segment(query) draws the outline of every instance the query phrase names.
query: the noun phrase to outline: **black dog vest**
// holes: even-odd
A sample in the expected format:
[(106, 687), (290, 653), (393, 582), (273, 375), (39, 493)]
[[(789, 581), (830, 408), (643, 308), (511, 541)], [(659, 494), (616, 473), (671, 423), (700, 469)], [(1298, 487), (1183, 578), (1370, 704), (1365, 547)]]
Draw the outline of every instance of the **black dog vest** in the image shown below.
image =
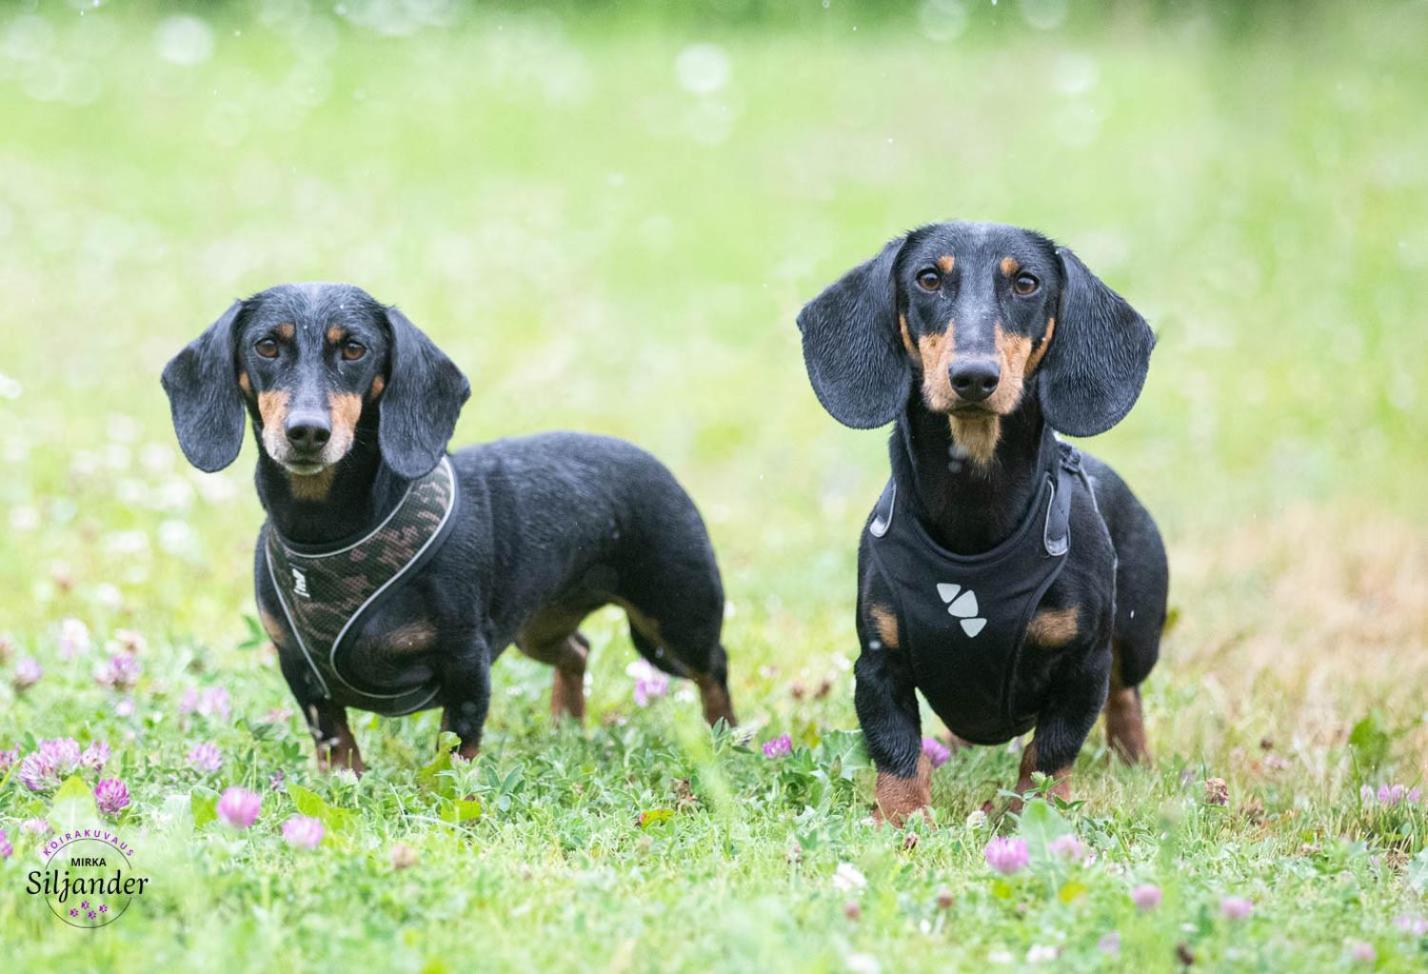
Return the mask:
[(407, 714), (428, 705), (438, 691), (435, 681), (396, 692), (361, 684), (351, 676), (348, 639), (364, 619), (435, 553), (453, 526), (459, 491), (449, 458), (444, 458), (431, 473), (411, 483), (395, 509), (377, 528), (358, 540), (323, 546), (298, 545), (282, 538), (269, 522), (264, 528), (264, 544), (268, 569), (288, 623), (309, 666), (317, 689), (324, 698), (332, 698), (334, 684), (354, 705), (385, 715)]
[(1057, 441), (1055, 458), (1024, 521), (1006, 540), (988, 552), (973, 556), (956, 555), (937, 545), (910, 511), (898, 511), (897, 484), (890, 481), (877, 504), (867, 527), (874, 564), (893, 593), (903, 651), (910, 654), (915, 682), (939, 717), (958, 736), (975, 744), (998, 744), (1030, 730), (1037, 715), (1018, 712), (1011, 690), (1028, 624), (1039, 603), (1063, 567), (1070, 545), (1069, 504), (1078, 479), (1085, 483), (1077, 450)]

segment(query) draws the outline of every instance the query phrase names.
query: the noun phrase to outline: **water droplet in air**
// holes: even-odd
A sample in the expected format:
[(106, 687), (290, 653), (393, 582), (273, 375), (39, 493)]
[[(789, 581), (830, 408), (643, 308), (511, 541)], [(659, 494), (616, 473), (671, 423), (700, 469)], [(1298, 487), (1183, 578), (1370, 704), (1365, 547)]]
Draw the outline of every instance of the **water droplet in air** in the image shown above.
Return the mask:
[(731, 72), (728, 56), (721, 46), (711, 43), (698, 43), (685, 48), (676, 56), (675, 69), (679, 84), (688, 91), (697, 94), (710, 94), (723, 88), (728, 81)]
[(185, 15), (177, 15), (161, 20), (155, 32), (155, 47), (161, 58), (172, 63), (187, 66), (194, 66), (202, 63), (211, 57), (214, 45), (213, 32), (206, 22), (196, 17)]

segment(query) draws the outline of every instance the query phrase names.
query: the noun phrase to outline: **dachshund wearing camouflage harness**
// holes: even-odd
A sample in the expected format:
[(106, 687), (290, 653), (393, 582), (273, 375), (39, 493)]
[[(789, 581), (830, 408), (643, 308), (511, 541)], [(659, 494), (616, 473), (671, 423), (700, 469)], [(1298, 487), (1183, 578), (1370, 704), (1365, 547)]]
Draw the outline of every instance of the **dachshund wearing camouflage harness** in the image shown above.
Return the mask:
[(1057, 440), (1053, 431), (1080, 437), (1101, 433), (1122, 419), (1139, 397), (1155, 338), (1143, 318), (1071, 253), (1034, 232), (1005, 226), (957, 222), (926, 225), (890, 242), (877, 256), (849, 272), (806, 306), (798, 317), (806, 369), (821, 404), (838, 421), (856, 429), (897, 421), (890, 442), (892, 477), (862, 531), (858, 570), (856, 708), (875, 767), (877, 815), (896, 824), (930, 806), (930, 762), (921, 752), (917, 690), (958, 739), (996, 745), (1036, 729), (1021, 761), (1018, 794), (1033, 787), (1033, 772), (1051, 776), (1053, 794), (1069, 795), (1069, 769), (1103, 707), (1110, 749), (1132, 763), (1148, 758), (1138, 687), (1157, 660), (1166, 610), (1168, 571), (1163, 544), (1151, 517), (1109, 466)]
[(577, 629), (586, 614), (610, 602), (626, 609), (635, 648), (656, 667), (697, 684), (707, 720), (734, 723), (720, 634), (725, 603), (715, 557), (699, 512), (668, 470), (650, 455), (621, 440), (566, 432), (503, 440), (447, 455), (447, 444), (470, 387), (460, 369), (401, 313), (348, 284), (282, 285), (237, 302), (165, 367), (163, 377), (179, 442), (190, 463), (207, 472), (223, 469), (238, 457), (248, 416), (258, 439), (257, 492), (268, 517), (258, 539), (255, 570), (260, 617), (278, 652), (281, 669), (318, 743), (320, 764), (365, 769), (345, 715), (349, 706), (391, 716), (439, 706), (466, 759), (475, 756), (490, 702), (490, 664), (510, 643), (555, 669), (553, 714), (582, 718), (588, 641)]

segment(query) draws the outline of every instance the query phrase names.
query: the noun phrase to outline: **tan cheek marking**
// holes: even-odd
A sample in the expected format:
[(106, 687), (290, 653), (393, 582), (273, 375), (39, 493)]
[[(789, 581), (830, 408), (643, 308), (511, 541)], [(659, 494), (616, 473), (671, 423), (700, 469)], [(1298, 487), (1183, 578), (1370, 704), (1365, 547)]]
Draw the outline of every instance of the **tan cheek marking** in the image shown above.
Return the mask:
[(284, 427), (289, 403), (289, 393), (285, 390), (268, 390), (258, 394), (258, 407), (265, 429), (279, 431)]
[(1040, 364), (1048, 348), (1054, 333), (1056, 322), (1054, 317), (1049, 317), (1045, 333), (1028, 357), (1026, 366), (1025, 375), (1030, 376)]
[(1031, 339), (1026, 336), (1007, 333), (998, 322), (994, 329), (995, 346), (1000, 362), (1001, 377), (997, 388), (985, 402), (986, 407), (1000, 415), (1008, 415), (1017, 408), (1021, 400), (1027, 363), (1031, 350)]
[(379, 375), (373, 379), (369, 393), (369, 398), (374, 400), (380, 397), (385, 388), (385, 379)]
[(1007, 256), (1001, 261), (999, 267), (1001, 272), (1004, 277), (1010, 278), (1021, 269), (1018, 261), (1013, 257)]
[(252, 397), (252, 389), (250, 377), (246, 371), (239, 373), (238, 383), (245, 396)]
[(290, 323), (285, 323), (277, 326), (275, 330), (276, 334), (285, 341), (291, 341), (295, 334), (295, 326)]
[(391, 648), (400, 652), (420, 652), (431, 648), (435, 643), (437, 633), (433, 624), (427, 620), (419, 620), (403, 625), (391, 631), (384, 639), (385, 644)]
[(923, 390), (924, 400), (929, 410), (936, 412), (946, 412), (956, 400), (951, 386), (948, 368), (955, 351), (955, 325), (950, 321), (943, 333), (922, 335), (917, 342), (923, 373)]
[(346, 336), (346, 331), (339, 326), (335, 325), (329, 328), (326, 333), (326, 337), (329, 343), (335, 345), (342, 341)]
[(290, 397), (287, 390), (268, 390), (257, 394), (257, 401), (262, 427), (260, 441), (267, 454), (274, 459), (279, 459), (285, 455), (286, 446), (285, 437), (285, 426)]
[(869, 616), (883, 644), (889, 648), (896, 649), (900, 647), (900, 639), (898, 625), (895, 615), (889, 607), (875, 604), (869, 607)]
[(915, 354), (915, 349), (911, 339), (906, 317), (905, 315), (899, 315), (899, 323), (901, 339), (904, 346), (909, 355)]
[(329, 393), (329, 406), (333, 421), (334, 439), (340, 436), (350, 439), (353, 435), (362, 410), (362, 401), (360, 396), (354, 393)]
[(1055, 648), (1065, 646), (1077, 636), (1079, 609), (1075, 606), (1067, 608), (1042, 610), (1034, 615), (1028, 626), (1027, 635), (1034, 644), (1049, 648)]
[(937, 268), (945, 274), (951, 273), (955, 265), (955, 255), (942, 255), (936, 262)]

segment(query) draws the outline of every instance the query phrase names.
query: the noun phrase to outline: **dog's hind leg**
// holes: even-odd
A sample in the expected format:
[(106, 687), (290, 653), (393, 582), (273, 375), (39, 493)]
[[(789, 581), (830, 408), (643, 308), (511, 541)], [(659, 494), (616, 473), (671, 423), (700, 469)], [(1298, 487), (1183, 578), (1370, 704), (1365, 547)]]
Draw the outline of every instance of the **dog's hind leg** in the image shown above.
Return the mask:
[(703, 711), (706, 721), (712, 726), (722, 720), (730, 727), (738, 726), (727, 684), (727, 655), (722, 644), (715, 644), (711, 656), (711, 667), (706, 673), (695, 675), (694, 680), (700, 692)]
[(1140, 686), (1156, 663), (1166, 616), (1166, 594), (1168, 578), (1163, 550), (1152, 524), (1138, 544), (1128, 545), (1117, 569), (1117, 602), (1111, 647), (1112, 655), (1108, 694), (1104, 709), (1107, 742), (1111, 751), (1131, 765), (1150, 760), (1143, 715)]
[(718, 640), (719, 620), (701, 619), (690, 624), (677, 622), (672, 625), (662, 625), (652, 617), (627, 604), (626, 609), (629, 618), (631, 639), (638, 652), (654, 666), (672, 675), (689, 678), (699, 690), (705, 719), (712, 726), (721, 720), (732, 728), (737, 722), (727, 684), (728, 673), (726, 652)]
[(1104, 710), (1107, 743), (1111, 751), (1130, 764), (1138, 764), (1148, 761), (1150, 757), (1145, 730), (1139, 686), (1124, 686), (1120, 676), (1120, 653), (1115, 652), (1111, 675), (1109, 692)]
[(580, 723), (585, 715), (585, 694), (584, 681), (590, 645), (588, 639), (573, 626), (579, 622), (578, 614), (573, 622), (566, 618), (559, 626), (550, 618), (532, 621), (518, 636), (516, 644), (524, 655), (551, 666), (555, 670), (550, 701), (550, 710), (553, 718), (569, 717)]
[(538, 645), (517, 644), (525, 655), (552, 666), (555, 672), (550, 701), (550, 711), (554, 718), (569, 717), (580, 723), (585, 715), (584, 679), (590, 644), (584, 635), (577, 631), (557, 641)]

